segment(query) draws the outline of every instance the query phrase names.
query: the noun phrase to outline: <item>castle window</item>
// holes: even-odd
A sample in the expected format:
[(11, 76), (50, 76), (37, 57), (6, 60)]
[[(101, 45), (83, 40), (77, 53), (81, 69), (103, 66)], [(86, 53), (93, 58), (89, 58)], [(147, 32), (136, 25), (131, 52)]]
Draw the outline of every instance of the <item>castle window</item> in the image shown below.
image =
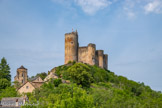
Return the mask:
[(23, 84), (23, 79), (22, 82)]
[(28, 87), (30, 86), (26, 86), (26, 89), (30, 88)]
[(73, 44), (73, 42), (70, 43)]
[(23, 78), (23, 74), (22, 72), (22, 76)]
[(95, 63), (95, 59), (93, 57), (92, 59), (93, 63)]

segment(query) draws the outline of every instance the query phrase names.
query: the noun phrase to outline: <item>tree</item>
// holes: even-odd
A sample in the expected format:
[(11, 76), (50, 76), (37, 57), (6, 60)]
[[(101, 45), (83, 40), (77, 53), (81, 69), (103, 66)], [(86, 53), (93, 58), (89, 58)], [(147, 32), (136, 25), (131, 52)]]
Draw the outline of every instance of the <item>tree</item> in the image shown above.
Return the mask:
[(69, 75), (71, 80), (72, 78), (73, 82), (77, 83), (78, 85), (82, 85), (82, 87), (90, 87), (90, 85), (93, 81), (93, 78), (89, 71), (90, 71), (90, 68), (86, 65), (81, 63), (77, 63), (75, 64), (68, 69), (67, 72)]
[(7, 89), (2, 89), (1, 93), (0, 94), (0, 101), (1, 99), (1, 98), (6, 97), (15, 97), (19, 96), (16, 90), (13, 86), (9, 87), (5, 88)]
[(47, 74), (48, 73), (43, 72), (42, 73), (38, 73), (36, 76), (42, 77), (40, 78), (43, 80), (46, 78)]
[(62, 83), (62, 80), (60, 79), (54, 79), (53, 82), (56, 88), (57, 87)]
[(19, 88), (21, 84), (17, 81), (14, 81), (13, 83), (15, 88), (18, 89)]
[(11, 81), (10, 68), (8, 64), (7, 63), (6, 59), (4, 57), (1, 59), (0, 68), (0, 79), (4, 78), (8, 80), (9, 81)]
[(10, 86), (11, 85), (10, 81), (9, 81), (6, 79), (2, 78), (1, 80), (0, 78), (0, 91), (1, 89), (5, 89), (5, 88)]
[[(80, 87), (79, 87), (75, 84), (61, 84), (57, 87), (52, 88), (54, 89), (46, 89), (46, 94), (48, 91), (48, 94), (42, 96), (37, 100), (39, 100), (39, 104), (38, 107), (41, 108), (94, 108), (94, 104), (93, 97), (91, 95), (87, 94), (86, 90), (85, 90)], [(30, 105), (26, 105), (22, 107), (25, 108), (36, 108), (37, 105), (33, 106)], [(33, 104), (33, 100), (35, 100), (36, 99), (31, 96), (29, 98), (29, 104)], [(36, 95), (40, 95), (43, 89), (42, 88), (39, 94)]]

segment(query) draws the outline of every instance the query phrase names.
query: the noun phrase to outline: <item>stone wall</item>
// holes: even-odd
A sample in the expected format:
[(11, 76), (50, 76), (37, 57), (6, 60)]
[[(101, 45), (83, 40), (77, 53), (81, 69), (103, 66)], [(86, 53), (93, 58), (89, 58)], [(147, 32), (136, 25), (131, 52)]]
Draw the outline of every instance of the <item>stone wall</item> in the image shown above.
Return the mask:
[(85, 63), (92, 65), (96, 65), (102, 68), (103, 68), (107, 69), (108, 61), (107, 62), (108, 57), (104, 52), (103, 50), (96, 50), (96, 45), (91, 43), (89, 44), (87, 45), (89, 46), (83, 47), (79, 47), (78, 39), (78, 35), (77, 30), (76, 32), (66, 33), (65, 36), (65, 63), (66, 65), (69, 61), (73, 61)]
[(19, 82), (21, 85), (27, 82), (27, 77), (28, 79), (27, 73), (27, 69), (23, 68), (25, 69), (18, 68), (17, 70), (17, 74), (14, 79), (14, 80)]
[(26, 84), (21, 87), (18, 91), (20, 94), (25, 93), (31, 92), (35, 89), (31, 83), (29, 82), (26, 83)]
[(87, 61), (88, 55), (87, 57), (88, 53), (88, 47), (79, 47), (78, 54), (78, 62), (87, 63), (88, 63), (88, 59)]
[(96, 63), (95, 60), (96, 62), (95, 58), (96, 46), (96, 45), (91, 43), (89, 44), (88, 45), (88, 56), (87, 61), (88, 59), (88, 64), (93, 65), (97, 64)]

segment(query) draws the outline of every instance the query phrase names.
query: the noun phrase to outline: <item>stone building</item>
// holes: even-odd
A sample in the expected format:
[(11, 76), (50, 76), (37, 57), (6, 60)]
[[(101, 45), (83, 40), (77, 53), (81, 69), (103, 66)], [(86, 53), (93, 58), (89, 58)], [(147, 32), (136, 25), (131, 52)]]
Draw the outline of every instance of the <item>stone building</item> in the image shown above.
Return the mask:
[(20, 85), (19, 89), (18, 87), (17, 89), (20, 94), (25, 93), (31, 92), (37, 88), (40, 88), (41, 84), (42, 86), (44, 82), (41, 78), (42, 77), (37, 76), (39, 77), (33, 77), (35, 78), (28, 79), (27, 69), (23, 66), (21, 66), (21, 67), (17, 69), (17, 74), (14, 78), (14, 81), (18, 81)]
[(24, 97), (10, 97), (2, 98), (1, 103), (1, 104), (0, 108), (19, 108), (27, 102), (28, 102), (28, 98), (26, 96)]
[(105, 52), (102, 50), (96, 50), (96, 45), (91, 43), (84, 47), (79, 47), (78, 38), (78, 33), (76, 30), (75, 32), (67, 33), (65, 35), (65, 63), (66, 65), (69, 61), (73, 61), (85, 63), (92, 65), (96, 65), (102, 68), (107, 69), (108, 69), (108, 55), (103, 53)]
[(34, 90), (41, 87), (43, 85), (44, 81), (39, 77), (35, 77), (35, 78), (30, 79), (30, 81), (28, 81), (21, 86), (18, 90), (18, 91), (20, 94), (25, 93), (33, 92), (33, 90)]
[(17, 74), (14, 78), (14, 80), (19, 82), (20, 84), (21, 85), (27, 82), (28, 77), (27, 74), (27, 69), (22, 65), (21, 67), (17, 69)]

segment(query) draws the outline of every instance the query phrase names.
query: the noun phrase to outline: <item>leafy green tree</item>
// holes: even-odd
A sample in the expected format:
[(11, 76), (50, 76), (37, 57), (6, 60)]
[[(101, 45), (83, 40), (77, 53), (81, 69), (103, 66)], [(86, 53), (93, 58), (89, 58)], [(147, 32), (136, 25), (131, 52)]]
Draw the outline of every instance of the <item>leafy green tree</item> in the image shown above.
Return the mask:
[(99, 82), (107, 82), (109, 78), (109, 75), (107, 71), (103, 69), (96, 66), (89, 66), (91, 70), (90, 69), (90, 74), (92, 74), (93, 79), (94, 77), (94, 82), (98, 83)]
[(4, 78), (8, 80), (9, 81), (11, 81), (10, 68), (8, 64), (7, 63), (6, 59), (4, 57), (1, 59), (0, 68), (0, 79)]
[(48, 75), (46, 74), (48, 73), (43, 72), (38, 74), (35, 76), (40, 76), (43, 81), (46, 77)]
[(1, 93), (0, 91), (0, 101), (1, 99), (1, 98), (6, 97), (15, 97), (19, 96), (16, 90), (13, 86), (9, 87), (5, 88), (7, 89), (2, 89)]
[(20, 88), (20, 84), (21, 85), (18, 81), (14, 81), (13, 83), (15, 88), (17, 89)]
[(53, 82), (56, 88), (57, 87), (62, 83), (62, 80), (60, 79), (54, 79)]
[(90, 73), (90, 68), (86, 65), (81, 63), (77, 63), (75, 64), (68, 69), (67, 71), (69, 75), (70, 79), (71, 79), (76, 83), (79, 85), (82, 85), (82, 87), (90, 87), (90, 85), (93, 81), (93, 78), (91, 74)]
[[(39, 100), (39, 104), (38, 107), (41, 108), (90, 108), (94, 107), (94, 103), (93, 98), (91, 95), (87, 94), (87, 91), (83, 89), (80, 87), (79, 87), (75, 84), (61, 84), (57, 87), (52, 88), (54, 89), (47, 89), (51, 91), (49, 92), (50, 91), (45, 91), (49, 93), (46, 95), (41, 96), (38, 100)], [(30, 96), (29, 101), (30, 105), (31, 103), (32, 105), (34, 98)], [(31, 108), (28, 106), (23, 106), (23, 108)], [(45, 89), (41, 89), (40, 93), (38, 94), (40, 95), (42, 91), (43, 90)], [(50, 87), (48, 86), (44, 86), (43, 88), (46, 87)]]
[(5, 89), (7, 87), (11, 86), (11, 82), (6, 79), (2, 78), (1, 80), (0, 78), (0, 89)]

